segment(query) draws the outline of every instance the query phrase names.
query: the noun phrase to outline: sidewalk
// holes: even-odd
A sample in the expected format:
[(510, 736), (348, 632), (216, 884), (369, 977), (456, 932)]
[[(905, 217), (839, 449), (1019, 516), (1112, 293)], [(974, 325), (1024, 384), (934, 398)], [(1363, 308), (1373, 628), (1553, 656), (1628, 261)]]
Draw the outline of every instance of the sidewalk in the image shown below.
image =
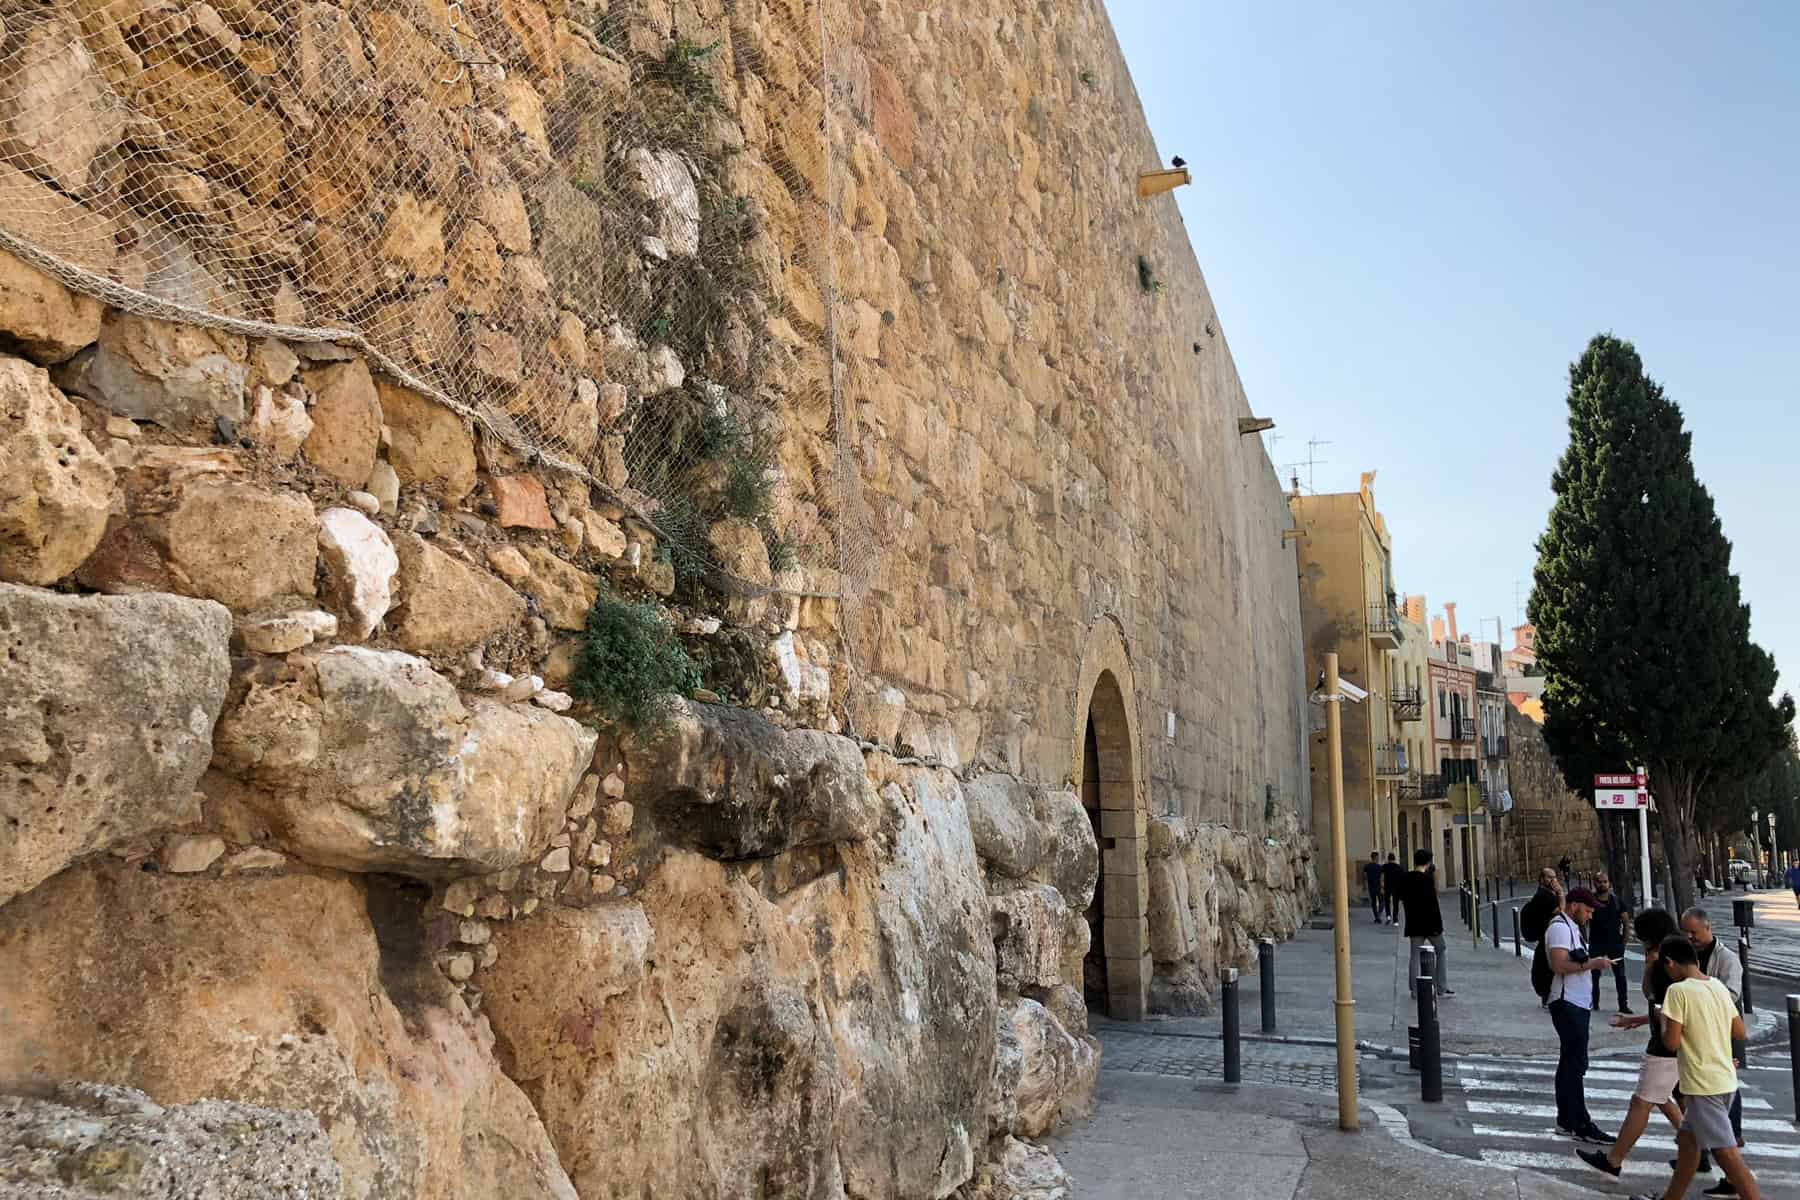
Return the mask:
[[(1481, 942), (1472, 946), (1470, 932), (1460, 924), (1457, 894), (1452, 890), (1439, 897), (1446, 921), (1447, 983), (1453, 992), (1439, 1006), (1443, 1054), (1511, 1056), (1556, 1053), (1556, 1038), (1529, 980), (1531, 943), (1515, 958), (1509, 901), (1501, 901), (1502, 942), (1496, 951), (1487, 925), (1491, 910), (1483, 904)], [(1417, 1023), (1417, 1001), (1406, 979), (1410, 945), (1397, 926), (1375, 925), (1366, 906), (1351, 911), (1352, 980), (1357, 1038), (1361, 1049), (1389, 1056), (1406, 1056), (1408, 1027)], [(1331, 929), (1304, 929), (1291, 941), (1276, 945), (1277, 1039), (1287, 1041), (1331, 1043), (1335, 1040), (1333, 934)], [(1616, 1010), (1616, 989), (1610, 974), (1604, 977), (1591, 1036), (1592, 1054), (1641, 1053), (1644, 1033), (1613, 1030), (1606, 1022)], [(1218, 1039), (1222, 1029), (1219, 1015), (1194, 1018), (1153, 1017), (1142, 1022), (1120, 1025), (1095, 1017), (1093, 1026), (1141, 1034), (1171, 1034)], [(1239, 994), (1246, 1078), (1253, 1078), (1251, 1064), (1261, 1052), (1248, 1043), (1260, 1037), (1260, 979), (1254, 966), (1241, 975)], [(1641, 1013), (1644, 1006), (1638, 986), (1642, 966), (1635, 959), (1627, 969), (1632, 1007)], [(1774, 1014), (1758, 1013), (1751, 1032), (1753, 1042), (1775, 1034)]]
[(1081, 1200), (1179, 1200), (1193, 1196), (1217, 1200), (1340, 1200), (1430, 1195), (1438, 1200), (1567, 1200), (1592, 1196), (1592, 1192), (1527, 1171), (1510, 1170), (1434, 1151), (1405, 1135), (1405, 1119), (1376, 1107), (1364, 1107), (1358, 1134), (1338, 1131), (1336, 1103), (1330, 1092), (1308, 1094), (1288, 1088), (1196, 1083), (1180, 1079), (1107, 1071), (1101, 1075), (1094, 1118), (1050, 1143), (1074, 1183), (1073, 1195)]

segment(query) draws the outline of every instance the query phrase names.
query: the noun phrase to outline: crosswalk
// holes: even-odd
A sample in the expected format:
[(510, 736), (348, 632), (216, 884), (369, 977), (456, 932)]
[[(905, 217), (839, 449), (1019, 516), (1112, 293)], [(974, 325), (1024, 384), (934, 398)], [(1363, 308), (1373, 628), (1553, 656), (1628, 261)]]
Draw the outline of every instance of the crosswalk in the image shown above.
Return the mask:
[[(1552, 1092), (1555, 1062), (1465, 1058), (1448, 1065), (1444, 1101), (1455, 1112), (1455, 1133), (1428, 1139), (1453, 1152), (1499, 1166), (1533, 1170), (1606, 1190), (1608, 1179), (1574, 1157), (1577, 1145), (1555, 1135), (1556, 1111)], [(1800, 1129), (1785, 1106), (1779, 1111), (1754, 1080), (1747, 1079), (1743, 1102), (1746, 1159), (1765, 1188), (1800, 1189)], [(1622, 1126), (1637, 1075), (1635, 1065), (1595, 1063), (1587, 1075), (1586, 1098), (1597, 1125), (1614, 1133)], [(1667, 1180), (1676, 1144), (1673, 1131), (1661, 1114), (1655, 1114), (1624, 1167), (1620, 1183), (1634, 1187)]]
[(1738, 932), (1733, 928), (1732, 901), (1749, 898), (1754, 903), (1756, 926), (1751, 932), (1750, 965), (1754, 973), (1791, 979), (1800, 985), (1800, 906), (1796, 906), (1792, 893), (1785, 890), (1768, 890), (1754, 893), (1729, 893), (1710, 898), (1704, 903), (1718, 936), (1735, 950), (1738, 943)]

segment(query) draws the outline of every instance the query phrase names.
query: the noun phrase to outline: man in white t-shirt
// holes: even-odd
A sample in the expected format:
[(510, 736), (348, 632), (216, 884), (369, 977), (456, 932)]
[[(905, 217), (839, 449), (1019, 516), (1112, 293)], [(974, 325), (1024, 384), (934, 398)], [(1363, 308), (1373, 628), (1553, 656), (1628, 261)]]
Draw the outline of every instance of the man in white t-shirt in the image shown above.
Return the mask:
[(1563, 910), (1551, 919), (1544, 940), (1553, 977), (1547, 1004), (1561, 1045), (1555, 1079), (1558, 1134), (1593, 1144), (1610, 1145), (1616, 1138), (1597, 1128), (1585, 1103), (1584, 1079), (1588, 1066), (1589, 1029), (1594, 999), (1594, 975), (1611, 970), (1611, 958), (1589, 956), (1583, 930), (1598, 904), (1595, 895), (1586, 888), (1578, 887), (1568, 891)]

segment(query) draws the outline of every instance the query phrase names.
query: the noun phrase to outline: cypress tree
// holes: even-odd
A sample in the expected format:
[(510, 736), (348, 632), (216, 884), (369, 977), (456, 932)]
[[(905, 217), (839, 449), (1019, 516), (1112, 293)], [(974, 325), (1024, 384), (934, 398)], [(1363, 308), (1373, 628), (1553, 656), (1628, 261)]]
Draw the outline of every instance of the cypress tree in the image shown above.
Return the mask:
[(1777, 676), (1773, 658), (1749, 639), (1750, 614), (1730, 565), (1731, 550), (1709, 494), (1695, 473), (1680, 409), (1646, 373), (1634, 346), (1610, 335), (1598, 335), (1570, 370), (1568, 446), (1551, 480), (1555, 502), (1540, 540), (1529, 611), (1544, 672), (1545, 738), (1572, 790), (1587, 794), (1595, 771), (1618, 771), (1634, 763), (1648, 766), (1665, 858), (1680, 905), (1692, 903), (1692, 866), (1700, 809), (1716, 784), (1756, 773), (1784, 748), (1795, 705), (1789, 696), (1771, 702)]

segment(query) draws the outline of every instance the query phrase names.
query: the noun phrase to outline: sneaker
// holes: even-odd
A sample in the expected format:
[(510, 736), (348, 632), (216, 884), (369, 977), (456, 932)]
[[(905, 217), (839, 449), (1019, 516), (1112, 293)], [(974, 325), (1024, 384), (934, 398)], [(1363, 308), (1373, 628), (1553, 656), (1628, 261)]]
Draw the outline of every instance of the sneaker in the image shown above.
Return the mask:
[(1620, 1015), (1635, 1015), (1633, 1010), (1628, 1007), (1623, 1007), (1618, 1010)]
[(1577, 1155), (1581, 1160), (1598, 1170), (1615, 1178), (1619, 1177), (1621, 1173), (1621, 1168), (1612, 1165), (1607, 1154), (1597, 1150), (1578, 1150)]
[[(1696, 1173), (1711, 1173), (1713, 1170), (1709, 1155), (1702, 1155), (1696, 1169)], [(1670, 1159), (1669, 1164), (1672, 1171), (1678, 1167), (1679, 1159)]]
[(1577, 1140), (1593, 1144), (1610, 1145), (1616, 1141), (1616, 1137), (1601, 1130), (1591, 1122), (1576, 1131), (1575, 1136)]
[(1551, 1135), (1560, 1138), (1574, 1139), (1576, 1136), (1576, 1131), (1570, 1128), (1564, 1126), (1559, 1123), (1554, 1128)]
[(1456, 995), (1454, 989), (1453, 989), (1447, 987), (1440, 989), (1440, 995), (1447, 996)]
[(1706, 1196), (1727, 1197), (1737, 1197), (1739, 1194), (1732, 1183), (1728, 1180), (1723, 1180), (1711, 1187), (1704, 1190), (1701, 1194)]

